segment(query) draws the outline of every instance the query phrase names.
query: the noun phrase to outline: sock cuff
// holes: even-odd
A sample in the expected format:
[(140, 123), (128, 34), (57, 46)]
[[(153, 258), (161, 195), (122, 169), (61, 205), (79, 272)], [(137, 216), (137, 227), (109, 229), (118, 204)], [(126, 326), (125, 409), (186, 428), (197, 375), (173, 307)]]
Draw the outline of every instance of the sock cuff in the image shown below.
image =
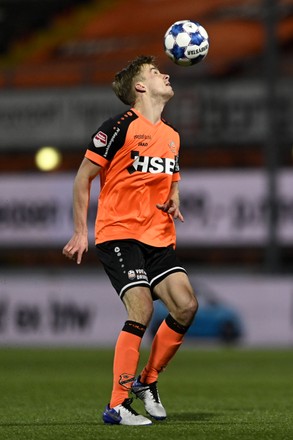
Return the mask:
[(169, 314), (166, 318), (165, 321), (168, 327), (170, 328), (177, 333), (181, 334), (185, 334), (187, 331), (189, 327), (190, 326), (184, 326), (177, 321)]
[(138, 336), (142, 338), (145, 332), (147, 327), (144, 325), (134, 321), (128, 320), (127, 320), (124, 325), (122, 329), (122, 331), (124, 331)]

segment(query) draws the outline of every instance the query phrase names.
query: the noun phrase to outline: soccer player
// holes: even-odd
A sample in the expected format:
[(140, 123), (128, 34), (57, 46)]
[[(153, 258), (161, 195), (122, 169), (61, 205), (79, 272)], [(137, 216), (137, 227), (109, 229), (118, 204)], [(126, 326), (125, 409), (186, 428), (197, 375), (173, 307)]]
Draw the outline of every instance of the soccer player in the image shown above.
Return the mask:
[[(125, 112), (105, 121), (94, 134), (75, 178), (73, 198), (74, 234), (62, 251), (64, 255), (80, 264), (83, 255), (88, 249), (87, 215), (91, 182), (99, 174), (101, 184), (95, 228), (95, 239), (97, 254), (114, 288), (123, 302), (127, 312), (127, 319), (116, 341), (113, 366), (113, 386), (110, 401), (103, 414), (104, 422), (110, 424), (133, 425), (152, 425), (152, 420), (137, 413), (132, 407), (130, 392), (143, 401), (147, 413), (156, 420), (166, 419), (166, 411), (161, 402), (157, 386), (159, 373), (164, 370), (179, 348), (197, 310), (198, 304), (186, 271), (175, 254), (175, 232), (174, 219), (184, 220), (180, 211), (178, 183), (180, 179), (178, 157), (180, 140), (178, 132), (162, 119), (162, 110), (174, 93), (168, 75), (160, 72), (152, 56), (139, 56), (116, 75), (113, 85), (114, 93), (129, 107)], [(153, 340), (148, 362), (136, 378), (141, 341), (152, 316), (155, 299), (161, 300), (170, 312), (159, 328)]]

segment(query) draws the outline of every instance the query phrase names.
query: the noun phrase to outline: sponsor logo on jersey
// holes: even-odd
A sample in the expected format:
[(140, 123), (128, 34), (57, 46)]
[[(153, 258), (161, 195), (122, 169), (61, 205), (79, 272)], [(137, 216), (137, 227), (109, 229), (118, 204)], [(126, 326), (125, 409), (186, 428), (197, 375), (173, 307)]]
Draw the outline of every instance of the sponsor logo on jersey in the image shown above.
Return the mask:
[(120, 131), (120, 128), (118, 127), (114, 127), (114, 131), (115, 130), (111, 138), (110, 139), (106, 149), (105, 150), (104, 154), (102, 155), (105, 157), (109, 156), (108, 155), (109, 150), (111, 146), (115, 140), (115, 139), (118, 135)]
[(131, 158), (135, 160), (133, 160), (133, 164), (129, 167), (127, 169), (130, 174), (132, 174), (137, 171), (140, 172), (148, 172), (154, 174), (164, 173), (167, 174), (173, 174), (175, 170), (176, 160), (169, 158), (154, 157), (146, 156), (141, 156), (138, 151), (131, 151)]
[(105, 147), (107, 145), (108, 135), (101, 131), (99, 131), (95, 136), (93, 141), (96, 148)]
[(135, 137), (134, 138), (135, 140), (139, 139), (137, 140), (142, 140), (146, 139), (150, 140), (152, 139), (151, 135), (141, 134), (137, 134), (133, 136)]

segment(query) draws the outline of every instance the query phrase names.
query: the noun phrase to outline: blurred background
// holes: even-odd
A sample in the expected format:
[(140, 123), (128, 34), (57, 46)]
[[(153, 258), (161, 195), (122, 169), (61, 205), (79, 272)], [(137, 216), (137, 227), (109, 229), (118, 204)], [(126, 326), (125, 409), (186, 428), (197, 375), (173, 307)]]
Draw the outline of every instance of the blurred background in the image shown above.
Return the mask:
[[(77, 267), (62, 256), (62, 249), (72, 233), (72, 183), (90, 138), (103, 120), (125, 109), (111, 90), (112, 76), (130, 60), (139, 54), (154, 54), (162, 71), (170, 74), (176, 97), (166, 107), (164, 116), (181, 132), (181, 200), (185, 223), (178, 225), (178, 253), (187, 268), (200, 300), (200, 310), (196, 326), (190, 334), (190, 343), (231, 342), (248, 346), (293, 345), (293, 79), (293, 0), (207, 0), (203, 2), (156, 0), (42, 0), (0, 0), (0, 345), (108, 345), (113, 343), (125, 317), (124, 310), (96, 258), (92, 234), (99, 183), (94, 184), (89, 215), (91, 246), (81, 266)], [(172, 23), (183, 18), (200, 22), (210, 35), (210, 50), (204, 61), (193, 67), (179, 67), (169, 60), (163, 50), (163, 35)], [(152, 327), (153, 331), (164, 313), (158, 306)]]

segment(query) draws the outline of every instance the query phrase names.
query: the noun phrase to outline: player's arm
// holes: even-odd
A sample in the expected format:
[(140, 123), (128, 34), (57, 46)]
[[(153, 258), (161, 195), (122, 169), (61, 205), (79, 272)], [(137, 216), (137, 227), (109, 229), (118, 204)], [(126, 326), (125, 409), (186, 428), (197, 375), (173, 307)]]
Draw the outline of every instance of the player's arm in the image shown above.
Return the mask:
[(179, 209), (180, 205), (179, 190), (179, 185), (177, 181), (176, 182), (172, 182), (171, 188), (167, 201), (163, 204), (156, 204), (157, 208), (173, 216), (174, 219), (178, 219), (183, 222), (184, 222), (184, 218)]
[(84, 158), (82, 162), (75, 178), (73, 190), (73, 209), (74, 231), (73, 235), (63, 249), (63, 254), (70, 259), (76, 259), (77, 264), (80, 264), (82, 259), (83, 253), (88, 251), (88, 234), (87, 219), (91, 185), (92, 181), (99, 173), (101, 169), (100, 165), (95, 164), (86, 158)]

